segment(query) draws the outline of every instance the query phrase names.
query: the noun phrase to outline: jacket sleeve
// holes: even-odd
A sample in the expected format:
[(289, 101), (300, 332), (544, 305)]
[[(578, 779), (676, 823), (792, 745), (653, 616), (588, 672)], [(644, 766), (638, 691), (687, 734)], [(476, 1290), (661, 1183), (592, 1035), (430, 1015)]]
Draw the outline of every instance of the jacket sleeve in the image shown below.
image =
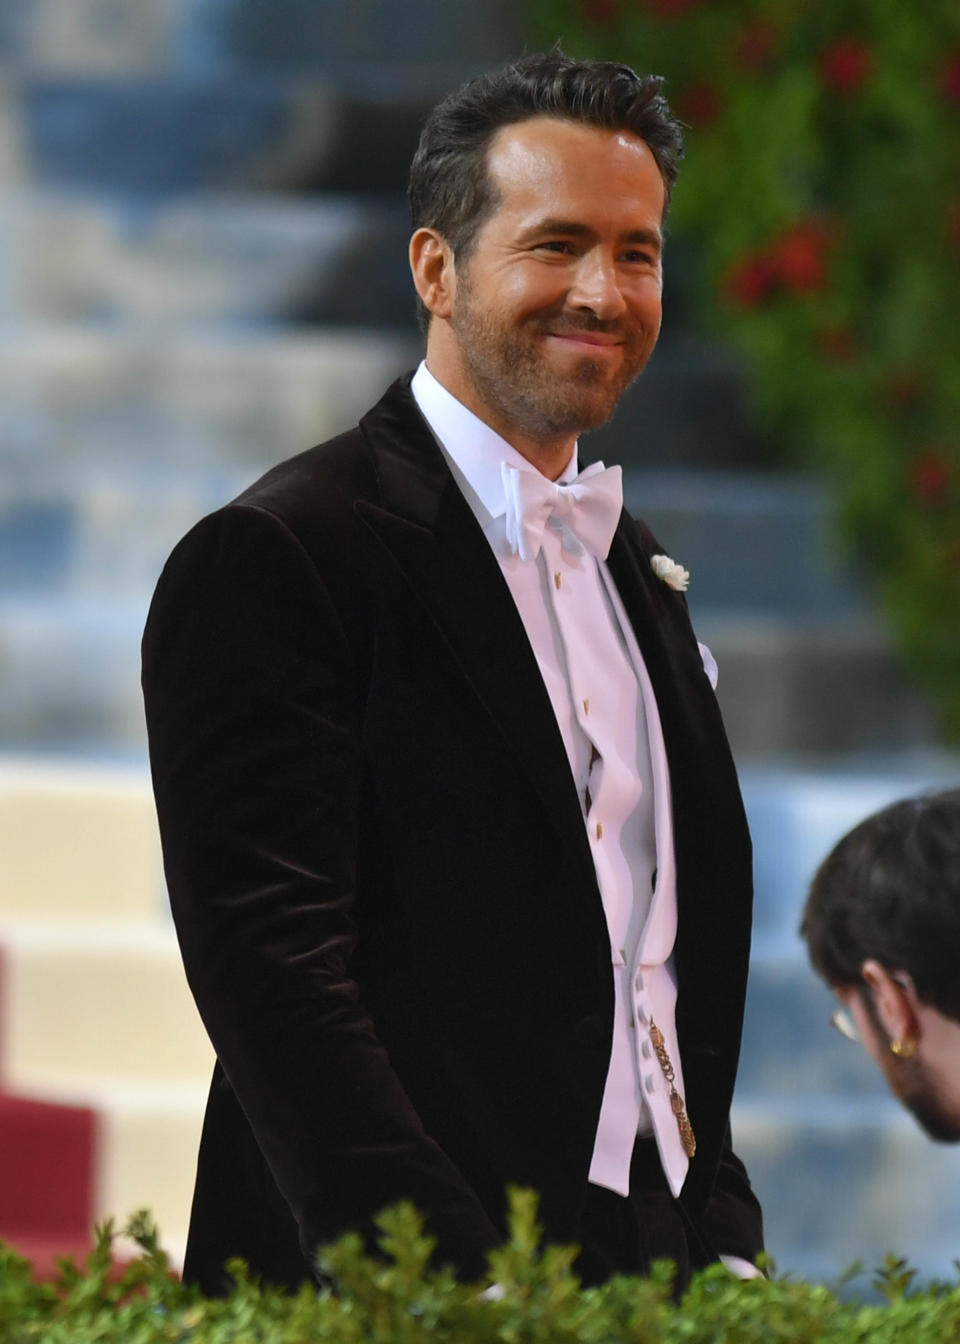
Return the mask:
[(728, 1126), (712, 1193), (700, 1223), (706, 1240), (719, 1255), (737, 1257), (752, 1263), (764, 1248), (762, 1211), (752, 1188), (744, 1165), (732, 1150)]
[(312, 559), (280, 520), (260, 508), (234, 505), (204, 520), (174, 550), (157, 587), (143, 641), (143, 680), (151, 763), (169, 893), (188, 979), (210, 1038), (279, 1188), (297, 1220), (302, 1250), (312, 1268), (316, 1247), (353, 1228), (372, 1238), (372, 1215), (403, 1197), (416, 1202), (438, 1242), (437, 1257), (470, 1278), (482, 1275), (486, 1251), (501, 1240), (463, 1176), (426, 1133), (378, 1041), (349, 970), (357, 933), (352, 921), (364, 671), (357, 667), (334, 605)]

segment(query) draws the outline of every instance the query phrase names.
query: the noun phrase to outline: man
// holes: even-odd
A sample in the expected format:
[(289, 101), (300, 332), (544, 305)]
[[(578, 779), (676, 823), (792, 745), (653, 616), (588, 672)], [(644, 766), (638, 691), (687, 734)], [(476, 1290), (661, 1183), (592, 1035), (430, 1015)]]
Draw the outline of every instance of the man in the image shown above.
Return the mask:
[(833, 1018), (844, 1034), (859, 1040), (884, 1073), (893, 1094), (911, 1111), (930, 1138), (951, 1143), (960, 1138), (960, 788), (899, 802), (866, 819), (840, 841), (821, 866), (812, 883), (801, 926), (813, 966), (845, 1006)]
[(401, 1197), (416, 1202), (438, 1242), (437, 1259), (476, 1279), (503, 1234), (506, 1183), (535, 1187), (547, 1239), (582, 1244), (580, 1269), (587, 1282), (670, 1255), (680, 1275), (724, 1253), (743, 1265), (761, 1248), (760, 1211), (730, 1144), (728, 1116), (740, 1039), (750, 925), (750, 847), (737, 784), (715, 701), (680, 591), (686, 575), (621, 508), (619, 469), (577, 472), (577, 435), (603, 423), (653, 350), (660, 324), (662, 225), (682, 142), (655, 80), (554, 53), (527, 58), (454, 92), (429, 117), (411, 170), (411, 267), (427, 330), (426, 364), (392, 387), (355, 430), (281, 465), (184, 539), (162, 574), (144, 640), (144, 689), (168, 885), (189, 979), (218, 1057), (200, 1154), (186, 1274), (214, 1292), (226, 1256), (243, 1255), (265, 1278), (294, 1285), (309, 1272), (317, 1246), (354, 1227), (373, 1240), (372, 1216)]

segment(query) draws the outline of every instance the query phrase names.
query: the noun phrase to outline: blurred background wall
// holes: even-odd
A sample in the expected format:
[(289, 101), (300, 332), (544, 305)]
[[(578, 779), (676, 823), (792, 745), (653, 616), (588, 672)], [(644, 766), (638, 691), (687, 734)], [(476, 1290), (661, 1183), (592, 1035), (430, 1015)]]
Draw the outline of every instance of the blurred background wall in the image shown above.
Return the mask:
[[(182, 1250), (210, 1053), (187, 996), (165, 907), (150, 797), (139, 691), (139, 639), (153, 583), (172, 544), (199, 516), (223, 503), (272, 463), (350, 425), (420, 353), (406, 268), (405, 174), (424, 111), (453, 84), (544, 37), (543, 20), (510, 3), (416, 0), (6, 0), (0, 16), (0, 1234), (39, 1257), (82, 1244), (91, 1219), (152, 1205), (175, 1257)], [(862, 815), (898, 795), (958, 778), (931, 709), (904, 674), (862, 575), (838, 559), (825, 476), (786, 462), (769, 427), (750, 413), (743, 357), (701, 319), (702, 249), (679, 233), (668, 246), (664, 336), (648, 371), (588, 451), (625, 464), (628, 500), (692, 574), (690, 603), (698, 631), (720, 663), (719, 692), (738, 759), (755, 838), (757, 895), (755, 954), (734, 1133), (766, 1208), (770, 1249), (781, 1268), (825, 1278), (895, 1248), (928, 1273), (948, 1273), (960, 1239), (960, 1166), (955, 1152), (933, 1148), (895, 1107), (860, 1051), (828, 1032), (829, 997), (808, 972), (795, 931), (808, 877), (830, 843)]]

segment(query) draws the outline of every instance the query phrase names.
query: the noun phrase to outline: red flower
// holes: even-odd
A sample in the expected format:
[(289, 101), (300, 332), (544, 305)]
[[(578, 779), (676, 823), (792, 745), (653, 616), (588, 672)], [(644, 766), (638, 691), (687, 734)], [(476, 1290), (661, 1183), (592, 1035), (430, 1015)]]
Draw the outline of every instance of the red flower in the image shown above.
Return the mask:
[(715, 121), (720, 114), (722, 107), (722, 100), (719, 92), (714, 86), (707, 83), (698, 83), (687, 86), (681, 93), (676, 107), (681, 120), (694, 127), (705, 128)]
[(748, 69), (759, 70), (768, 65), (778, 46), (778, 33), (774, 27), (761, 21), (756, 21), (749, 24), (742, 30), (736, 45), (736, 57), (740, 65)]
[(941, 91), (944, 98), (947, 102), (960, 108), (960, 53), (954, 53), (943, 66), (941, 74)]
[(858, 352), (858, 346), (855, 335), (850, 327), (846, 325), (838, 325), (821, 330), (817, 338), (817, 343), (821, 353), (825, 358), (833, 362), (842, 363), (855, 357)]
[(913, 496), (923, 504), (934, 506), (942, 502), (943, 498), (951, 483), (953, 472), (952, 464), (943, 453), (933, 448), (915, 454), (907, 464), (907, 486)]
[(620, 16), (621, 0), (580, 0), (580, 9), (585, 20), (594, 26), (599, 28), (612, 26)]
[(739, 307), (751, 308), (769, 298), (777, 288), (778, 277), (769, 257), (764, 253), (757, 253), (746, 258), (730, 269), (725, 280), (725, 287), (731, 300)]
[(907, 367), (901, 367), (885, 380), (881, 388), (881, 394), (885, 405), (893, 413), (900, 415), (908, 413), (928, 394), (928, 381), (918, 370)]
[(867, 44), (857, 38), (841, 38), (831, 43), (821, 51), (819, 64), (824, 81), (831, 90), (842, 95), (848, 95), (857, 91), (868, 78), (872, 65), (872, 53)]
[(795, 293), (808, 293), (823, 289), (826, 279), (827, 236), (823, 228), (814, 221), (804, 221), (790, 228), (777, 239), (772, 248), (771, 259), (780, 283), (787, 289)]
[(804, 220), (788, 228), (767, 247), (743, 258), (728, 271), (725, 283), (728, 294), (737, 305), (751, 307), (781, 290), (796, 294), (806, 294), (822, 289), (826, 283), (828, 236), (823, 226), (815, 220)]

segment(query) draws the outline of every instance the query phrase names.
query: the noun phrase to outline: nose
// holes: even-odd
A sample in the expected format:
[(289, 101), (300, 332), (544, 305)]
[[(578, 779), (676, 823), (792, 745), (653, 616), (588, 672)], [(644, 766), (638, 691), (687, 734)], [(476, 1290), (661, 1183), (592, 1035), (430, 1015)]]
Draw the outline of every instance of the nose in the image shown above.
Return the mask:
[(609, 321), (623, 315), (627, 305), (622, 293), (614, 259), (604, 255), (595, 249), (586, 253), (580, 258), (568, 296), (568, 302), (571, 307), (588, 310), (600, 320)]

